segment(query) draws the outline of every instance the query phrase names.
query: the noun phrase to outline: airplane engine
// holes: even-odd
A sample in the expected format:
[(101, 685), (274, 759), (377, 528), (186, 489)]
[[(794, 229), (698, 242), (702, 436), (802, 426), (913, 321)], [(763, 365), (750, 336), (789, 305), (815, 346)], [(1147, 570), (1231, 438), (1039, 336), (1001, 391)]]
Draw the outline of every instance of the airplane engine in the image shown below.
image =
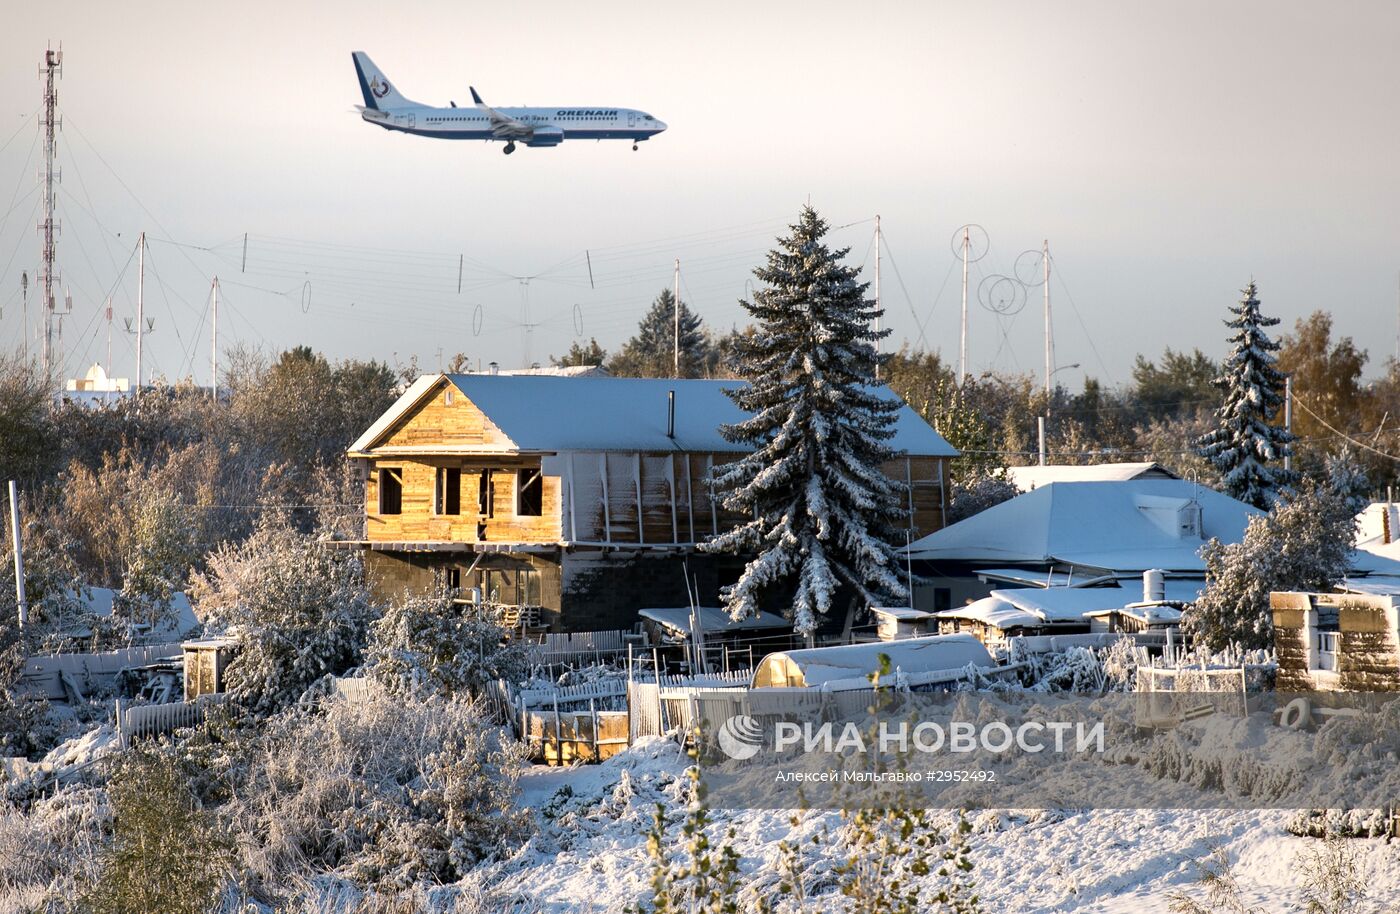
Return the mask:
[(525, 142), (526, 147), (550, 147), (560, 145), (564, 140), (564, 134), (562, 129), (557, 127), (541, 127), (534, 130), (531, 139)]

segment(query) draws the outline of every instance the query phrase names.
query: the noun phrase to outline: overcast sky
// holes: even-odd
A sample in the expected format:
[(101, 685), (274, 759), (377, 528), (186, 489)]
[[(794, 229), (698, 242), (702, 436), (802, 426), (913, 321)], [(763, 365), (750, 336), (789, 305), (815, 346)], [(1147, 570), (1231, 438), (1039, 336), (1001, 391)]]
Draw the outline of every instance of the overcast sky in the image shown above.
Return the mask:
[[(970, 367), (1041, 371), (1042, 290), (1018, 314), (999, 316), (978, 305), (977, 287), (1048, 237), (1056, 269), (1051, 284), (1057, 365), (1081, 364), (1057, 378), (1077, 390), (1084, 374), (1122, 384), (1138, 351), (1155, 357), (1166, 346), (1223, 354), (1225, 308), (1253, 276), (1267, 312), (1292, 321), (1322, 307), (1371, 354), (1370, 377), (1396, 352), (1399, 257), (1396, 88), (1400, 83), (1400, 7), (1392, 3), (1159, 2), (651, 3), (80, 3), (52, 0), (8, 17), (0, 39), (5, 92), (0, 117), (0, 285), (0, 346), (24, 343), (20, 273), (38, 274), (39, 63), (47, 43), (63, 44), (59, 261), (75, 305), (63, 328), (68, 375), (107, 355), (102, 299), (114, 295), (114, 374), (134, 374), (133, 348), (122, 322), (135, 314), (137, 233), (150, 234), (145, 311), (155, 322), (146, 357), (156, 372), (208, 381), (209, 277), (221, 276), (220, 346), (240, 341), (271, 350), (306, 343), (331, 355), (436, 365), (456, 352), (507, 366), (541, 360), (593, 335), (610, 350), (625, 339), (681, 258), (682, 294), (714, 328), (739, 324), (746, 280), (775, 236), (809, 199), (869, 273), (874, 214), (880, 213), (887, 243), (881, 295), (895, 336), (957, 358), (960, 273), (949, 240), (964, 222), (985, 226), (991, 251), (971, 269)], [(582, 142), (502, 156), (500, 144), (442, 141), (385, 132), (359, 120), (351, 50), (366, 50), (406, 96), (428, 104), (469, 103), (469, 84), (493, 105), (602, 105), (646, 109), (671, 127), (634, 153), (625, 142)], [(38, 314), (31, 288), (30, 339)]]

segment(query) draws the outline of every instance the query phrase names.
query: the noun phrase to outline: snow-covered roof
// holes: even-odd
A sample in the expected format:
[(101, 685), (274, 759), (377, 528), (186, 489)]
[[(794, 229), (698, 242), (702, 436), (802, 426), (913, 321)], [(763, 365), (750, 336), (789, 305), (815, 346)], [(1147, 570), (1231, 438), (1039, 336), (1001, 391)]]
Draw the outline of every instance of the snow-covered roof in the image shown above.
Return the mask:
[(1385, 575), (1371, 576), (1350, 578), (1337, 588), (1338, 592), (1354, 594), (1362, 594), (1380, 596), (1400, 595), (1400, 576)]
[(1135, 619), (1149, 625), (1156, 624), (1176, 624), (1180, 622), (1183, 614), (1181, 609), (1170, 604), (1154, 603), (1137, 603), (1121, 607), (1091, 611), (1085, 614), (1086, 618), (1106, 617), (1116, 613)]
[(870, 606), (872, 613), (901, 621), (922, 621), (933, 617), (932, 613), (907, 607), (892, 607)]
[(1146, 478), (1179, 479), (1177, 475), (1156, 462), (1136, 462), (1132, 463), (1109, 463), (1086, 465), (1041, 465), (1010, 467), (1006, 471), (1008, 477), (1021, 491), (1028, 491), (1053, 482), (1086, 481), (1121, 481)]
[[(1111, 611), (1143, 605), (1143, 590), (1130, 579), (1121, 582), (1121, 586), (1099, 587), (1081, 587), (1022, 588), (993, 590), (990, 595), (967, 605), (939, 612), (938, 618), (971, 620), (1003, 630), (1015, 627), (1038, 627), (1046, 624), (1079, 622)], [(1195, 601), (1204, 585), (1204, 579), (1187, 579), (1164, 580), (1164, 601), (1170, 603), (1190, 603)]]
[(1050, 587), (1087, 586), (1095, 582), (1115, 580), (1116, 576), (1111, 574), (1101, 575), (1079, 573), (1040, 569), (1008, 568), (979, 568), (975, 574), (985, 582), (1001, 582), (1030, 587)]
[(1392, 502), (1377, 502), (1369, 505), (1357, 515), (1356, 545), (1358, 549), (1387, 559), (1400, 561), (1400, 505)]
[[(187, 596), (182, 592), (175, 592), (171, 598), (171, 605), (176, 617), (173, 625), (166, 625), (150, 633), (155, 636), (172, 636), (177, 637), (184, 633), (194, 630), (200, 623)], [(101, 617), (109, 617), (112, 613), (116, 592), (110, 588), (98, 587), (87, 588), (87, 596), (80, 599), (87, 611)]]
[[(909, 547), (912, 557), (919, 560), (1041, 564), (1060, 563), (1115, 572), (1138, 573), (1150, 569), (1203, 572), (1205, 566), (1197, 551), (1212, 536), (1228, 543), (1242, 540), (1249, 518), (1259, 513), (1255, 508), (1191, 481), (1168, 479), (1136, 479), (1124, 481), (1058, 482), (1043, 485), (918, 540)], [(1201, 507), (1201, 536), (1183, 533), (1174, 520), (1194, 502)]]
[(998, 596), (994, 595), (982, 598), (964, 606), (936, 613), (939, 618), (973, 621), (1002, 630), (1018, 627), (1038, 627), (1044, 624), (1044, 620), (1037, 615), (1014, 605)]
[[(760, 611), (756, 614), (737, 621), (732, 618), (726, 609), (718, 607), (700, 607), (698, 611), (703, 632), (707, 634), (760, 629), (789, 628), (790, 624), (780, 616), (772, 613)], [(688, 607), (640, 608), (638, 615), (686, 636), (691, 634), (691, 611)]]
[[(718, 426), (740, 422), (747, 416), (723, 392), (744, 386), (744, 382), (732, 381), (502, 375), (448, 374), (422, 377), (348, 449), (351, 454), (364, 454), (446, 377), (498, 429), (507, 441), (490, 449), (494, 451), (671, 451), (741, 453), (748, 449), (723, 439)], [(889, 444), (895, 451), (917, 456), (957, 456), (957, 451), (903, 401), (896, 417), (896, 434)], [(668, 437), (668, 394), (675, 391), (675, 436)], [(884, 399), (899, 400), (888, 388), (882, 387), (873, 390)]]
[(880, 668), (879, 654), (889, 656), (891, 670), (909, 674), (960, 670), (970, 664), (979, 667), (993, 667), (994, 663), (988, 650), (975, 638), (965, 633), (889, 641), (794, 650), (769, 654), (762, 659), (756, 669), (754, 684), (758, 686), (765, 671), (779, 665), (798, 670), (806, 687), (841, 684), (865, 680)]

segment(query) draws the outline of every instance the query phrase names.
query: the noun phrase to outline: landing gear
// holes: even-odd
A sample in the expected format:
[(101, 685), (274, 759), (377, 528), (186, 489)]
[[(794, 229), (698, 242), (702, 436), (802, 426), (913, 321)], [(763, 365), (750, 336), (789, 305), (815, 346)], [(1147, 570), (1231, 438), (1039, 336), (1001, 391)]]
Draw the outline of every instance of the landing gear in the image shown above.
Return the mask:
[(639, 148), (638, 144), (634, 143), (635, 144), (631, 147), (634, 152), (638, 150)]
[(515, 151), (516, 147), (513, 141), (507, 143), (502, 152), (506, 155), (510, 155)]

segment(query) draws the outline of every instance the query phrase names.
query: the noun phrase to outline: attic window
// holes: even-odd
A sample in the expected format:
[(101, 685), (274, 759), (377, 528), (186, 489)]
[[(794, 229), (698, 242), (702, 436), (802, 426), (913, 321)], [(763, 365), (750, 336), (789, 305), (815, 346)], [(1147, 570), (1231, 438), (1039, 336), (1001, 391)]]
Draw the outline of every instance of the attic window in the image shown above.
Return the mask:
[(378, 483), (379, 511), (380, 515), (398, 515), (402, 513), (402, 493), (403, 483), (402, 468), (392, 468), (387, 467), (379, 469)]
[(454, 397), (454, 391), (450, 386), (445, 390), (444, 397), (444, 404), (450, 407), (453, 403)]
[(535, 469), (517, 471), (517, 496), (516, 515), (521, 516), (541, 516), (543, 507), (541, 470)]

